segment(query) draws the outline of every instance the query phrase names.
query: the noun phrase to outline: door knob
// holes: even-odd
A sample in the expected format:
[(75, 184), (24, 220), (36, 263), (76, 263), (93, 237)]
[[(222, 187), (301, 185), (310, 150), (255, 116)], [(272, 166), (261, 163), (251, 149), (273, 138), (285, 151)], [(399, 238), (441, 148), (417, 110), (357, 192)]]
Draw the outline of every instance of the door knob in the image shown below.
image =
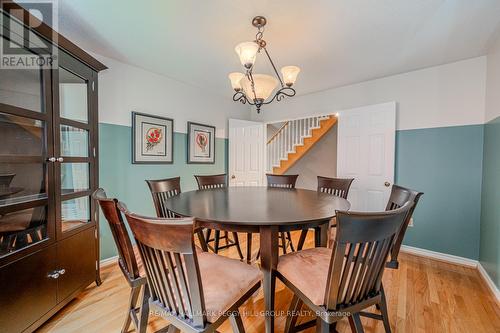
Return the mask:
[(57, 159), (55, 157), (51, 157), (47, 159), (49, 162), (56, 162)]
[(233, 176), (232, 174), (231, 179), (235, 179), (236, 178), (234, 174)]
[(63, 162), (64, 161), (63, 157), (58, 157), (60, 158), (57, 158), (58, 163), (59, 162)]
[(384, 184), (385, 187), (389, 187), (391, 184), (390, 183), (386, 181)]
[(48, 274), (47, 277), (54, 279), (58, 279), (60, 275), (61, 274), (57, 271), (55, 271), (53, 272)]

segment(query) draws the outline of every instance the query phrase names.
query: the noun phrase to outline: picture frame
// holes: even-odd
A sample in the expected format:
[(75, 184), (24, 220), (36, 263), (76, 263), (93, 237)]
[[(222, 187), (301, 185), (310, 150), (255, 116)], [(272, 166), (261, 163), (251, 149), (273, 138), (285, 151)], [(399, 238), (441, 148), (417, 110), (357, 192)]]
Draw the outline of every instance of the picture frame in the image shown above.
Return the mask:
[(148, 114), (136, 112), (132, 112), (132, 164), (172, 164), (174, 160), (173, 131), (174, 133), (174, 119)]
[(187, 122), (187, 163), (190, 164), (215, 164), (215, 137), (216, 127), (209, 125), (192, 122)]

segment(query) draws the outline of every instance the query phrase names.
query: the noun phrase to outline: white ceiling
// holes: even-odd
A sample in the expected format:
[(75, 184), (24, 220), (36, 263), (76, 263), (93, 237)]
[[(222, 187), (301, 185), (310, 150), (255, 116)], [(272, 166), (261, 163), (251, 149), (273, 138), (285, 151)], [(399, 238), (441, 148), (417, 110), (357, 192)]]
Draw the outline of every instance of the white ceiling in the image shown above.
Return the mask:
[[(224, 0), (179, 0), (175, 1), (101, 0), (59, 0), (59, 31), (85, 49), (212, 91), (230, 98), (232, 94), (227, 74), (242, 69), (233, 48), (239, 42), (253, 39), (256, 31), (251, 25), (252, 16), (263, 15), (268, 18), (265, 35), (270, 53), (278, 66), (297, 65), (302, 69), (296, 87), (299, 94), (303, 94), (473, 57), (485, 54), (490, 41), (498, 30), (500, 19), (500, 0), (494, 0)], [(256, 72), (268, 72), (270, 68), (261, 56), (256, 65)]]

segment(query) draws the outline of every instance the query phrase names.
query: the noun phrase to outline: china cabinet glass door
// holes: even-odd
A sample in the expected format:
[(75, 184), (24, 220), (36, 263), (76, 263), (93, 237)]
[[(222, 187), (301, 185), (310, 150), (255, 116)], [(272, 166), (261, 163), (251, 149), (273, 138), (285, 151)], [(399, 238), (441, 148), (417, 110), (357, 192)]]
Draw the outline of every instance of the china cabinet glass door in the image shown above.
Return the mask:
[[(52, 126), (50, 70), (34, 69), (0, 69), (0, 76), (0, 264), (13, 259), (29, 251), (34, 251), (44, 245), (54, 242), (54, 226), (53, 183), (54, 165), (48, 160), (54, 153)], [(0, 35), (5, 44), (6, 38)]]
[(92, 70), (61, 51), (59, 61), (59, 67), (53, 75), (57, 76), (54, 84), (55, 136), (55, 140), (57, 144), (56, 161), (56, 221), (58, 238), (73, 234), (77, 231), (95, 224), (95, 208), (90, 197), (96, 183), (95, 147), (96, 137), (96, 132), (92, 125), (93, 110), (96, 100), (94, 96), (95, 82), (95, 75)]

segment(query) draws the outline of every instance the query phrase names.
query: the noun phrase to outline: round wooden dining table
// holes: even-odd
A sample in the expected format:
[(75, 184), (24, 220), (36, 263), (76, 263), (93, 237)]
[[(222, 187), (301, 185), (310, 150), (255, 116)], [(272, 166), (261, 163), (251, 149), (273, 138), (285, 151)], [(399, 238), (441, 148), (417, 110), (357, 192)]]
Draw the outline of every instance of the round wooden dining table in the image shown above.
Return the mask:
[(233, 232), (260, 233), (260, 239), (261, 269), (263, 273), (263, 287), (265, 303), (265, 322), (266, 332), (274, 332), (274, 315), (275, 271), (278, 261), (278, 232), (315, 228), (315, 246), (327, 246), (328, 223), (335, 215), (336, 210), (346, 210), (350, 209), (350, 204), (346, 199), (320, 192), (302, 189), (291, 189), (260, 187), (230, 187), (224, 188), (189, 191), (167, 199), (165, 203), (168, 209), (181, 216), (191, 216), (196, 218), (197, 226)]

